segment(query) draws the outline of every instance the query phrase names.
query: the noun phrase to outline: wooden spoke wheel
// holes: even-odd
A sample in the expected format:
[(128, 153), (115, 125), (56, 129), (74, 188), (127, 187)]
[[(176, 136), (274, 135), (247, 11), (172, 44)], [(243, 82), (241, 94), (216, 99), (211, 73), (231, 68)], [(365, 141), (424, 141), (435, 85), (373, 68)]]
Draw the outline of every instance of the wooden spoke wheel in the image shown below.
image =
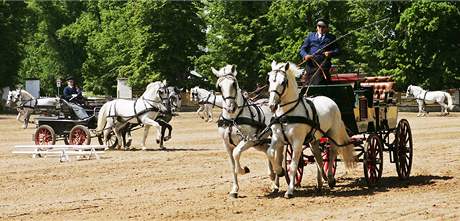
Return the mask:
[[(322, 153), (323, 163), (323, 177), (328, 177), (329, 167), (330, 148), (329, 144), (323, 144), (325, 145), (324, 150)], [(332, 161), (332, 173), (335, 178), (335, 176), (337, 165), (337, 156), (335, 156), (335, 157)]]
[[(289, 174), (292, 169), (291, 169), (290, 165), (292, 161), (293, 154), (293, 150), (291, 146), (287, 144), (286, 148), (285, 159), (284, 158), (285, 167), (284, 167), (286, 172), (285, 177), (287, 183), (289, 186), (290, 180)], [(300, 187), (303, 175), (304, 167), (304, 158), (303, 151), (301, 156), (300, 156), (297, 170), (295, 178), (295, 187)]]
[(69, 134), (69, 144), (76, 145), (89, 145), (91, 142), (91, 137), (89, 129), (87, 127), (80, 125), (75, 125), (71, 130)]
[(395, 131), (394, 154), (395, 163), (397, 172), (400, 179), (405, 179), (409, 178), (411, 170), (412, 165), (413, 151), (413, 143), (411, 129), (409, 123), (406, 119), (401, 119), (399, 122), (397, 127)]
[(55, 132), (53, 128), (47, 125), (40, 125), (36, 130), (34, 135), (34, 139), (35, 145), (54, 145), (56, 142), (56, 136)]
[[(114, 132), (110, 132), (108, 135), (108, 139), (106, 145), (109, 147), (107, 148), (113, 149), (117, 146), (118, 142), (118, 141), (117, 137), (112, 133)], [(104, 145), (104, 136), (105, 135), (101, 134), (99, 135), (98, 136), (98, 140), (100, 145)]]
[(383, 144), (381, 139), (379, 135), (375, 134), (370, 134), (367, 140), (364, 150), (364, 155), (363, 166), (365, 178), (368, 185), (370, 187), (376, 186), (382, 175), (383, 167)]

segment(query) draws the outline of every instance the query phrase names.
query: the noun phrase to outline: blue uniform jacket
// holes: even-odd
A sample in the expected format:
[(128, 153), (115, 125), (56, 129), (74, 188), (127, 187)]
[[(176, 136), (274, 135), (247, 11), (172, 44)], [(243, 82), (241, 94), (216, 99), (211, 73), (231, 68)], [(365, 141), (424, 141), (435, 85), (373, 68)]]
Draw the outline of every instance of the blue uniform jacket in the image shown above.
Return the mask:
[[(327, 33), (325, 35), (321, 40), (316, 32), (311, 32), (304, 40), (304, 42), (301, 48), (299, 53), (302, 59), (307, 55), (314, 55), (314, 59), (320, 64), (326, 59), (324, 52), (328, 51), (332, 52), (331, 57), (336, 56), (339, 52), (339, 48), (336, 42), (335, 42), (323, 49), (322, 48), (337, 38), (334, 35)], [(332, 66), (329, 58), (324, 64), (322, 68), (328, 69)], [(315, 63), (311, 61), (306, 62), (309, 67), (316, 67)], [(318, 50), (322, 50), (318, 52)]]
[(81, 90), (76, 88), (77, 87), (70, 87), (68, 86), (64, 88), (64, 92), (63, 93), (64, 99), (68, 101), (72, 98), (72, 94), (77, 94), (77, 97), (81, 97), (82, 96), (82, 92)]

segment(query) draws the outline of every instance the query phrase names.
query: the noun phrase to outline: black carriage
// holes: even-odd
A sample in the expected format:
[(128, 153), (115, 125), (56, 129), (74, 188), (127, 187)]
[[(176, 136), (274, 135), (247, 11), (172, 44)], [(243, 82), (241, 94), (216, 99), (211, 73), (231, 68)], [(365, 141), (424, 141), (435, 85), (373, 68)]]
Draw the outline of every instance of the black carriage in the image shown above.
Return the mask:
[[(397, 173), (400, 179), (407, 179), (410, 175), (412, 165), (413, 145), (411, 129), (409, 123), (406, 119), (397, 120), (398, 114), (398, 108), (396, 104), (396, 98), (393, 90), (394, 82), (388, 77), (371, 77), (360, 79), (356, 76), (352, 77), (336, 78), (336, 82), (341, 81), (345, 84), (309, 86), (307, 93), (308, 96), (316, 96), (320, 95), (329, 97), (335, 101), (341, 110), (342, 117), (355, 148), (357, 160), (363, 164), (364, 176), (368, 186), (373, 186), (377, 185), (382, 175), (383, 169), (383, 152), (388, 152), (389, 156), (390, 162), (395, 164)], [(296, 186), (299, 186), (302, 179), (304, 165), (314, 162), (314, 158), (304, 153), (300, 160), (296, 178)], [(320, 146), (323, 151), (324, 171), (327, 174), (329, 151), (329, 141), (326, 137), (320, 140)], [(289, 164), (292, 157), (292, 150), (289, 146), (286, 148), (285, 161), (285, 168), (289, 171)], [(333, 166), (333, 175), (337, 164), (337, 158)], [(303, 88), (300, 94), (305, 94), (307, 88)], [(289, 184), (288, 176), (286, 178)]]
[(70, 103), (63, 99), (61, 99), (58, 106), (56, 107), (56, 114), (49, 116), (40, 116), (35, 119), (37, 125), (37, 129), (33, 135), (33, 140), (36, 145), (54, 145), (59, 140), (63, 140), (65, 144), (84, 145), (89, 145), (91, 142), (91, 138), (96, 136), (95, 130), (97, 126), (97, 115), (100, 108), (99, 106), (82, 109), (85, 113), (84, 114), (78, 113), (79, 110), (74, 109), (76, 104)]

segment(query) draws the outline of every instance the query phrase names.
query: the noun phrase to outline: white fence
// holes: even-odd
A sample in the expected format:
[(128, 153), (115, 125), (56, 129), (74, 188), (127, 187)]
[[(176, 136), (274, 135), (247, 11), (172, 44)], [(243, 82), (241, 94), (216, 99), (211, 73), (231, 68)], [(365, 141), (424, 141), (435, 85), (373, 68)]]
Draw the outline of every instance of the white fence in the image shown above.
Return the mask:
[(41, 157), (45, 157), (48, 155), (55, 156), (59, 156), (61, 162), (70, 161), (70, 156), (78, 156), (78, 160), (82, 157), (87, 157), (88, 160), (92, 158), (99, 159), (99, 154), (103, 154), (107, 147), (103, 145), (16, 145), (14, 151), (11, 152), (14, 154), (28, 154), (32, 155), (32, 158)]

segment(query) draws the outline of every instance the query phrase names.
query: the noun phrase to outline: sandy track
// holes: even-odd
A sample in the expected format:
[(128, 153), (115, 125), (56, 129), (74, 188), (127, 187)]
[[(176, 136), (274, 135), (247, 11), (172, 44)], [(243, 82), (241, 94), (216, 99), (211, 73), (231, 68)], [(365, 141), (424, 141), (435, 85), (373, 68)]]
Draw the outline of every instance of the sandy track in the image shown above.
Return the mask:
[[(384, 172), (381, 186), (371, 191), (366, 186), (363, 177), (361, 164), (350, 173), (344, 174), (343, 165), (339, 165), (337, 188), (318, 194), (314, 191), (315, 177), (312, 165), (307, 168), (301, 188), (296, 193), (296, 198), (287, 200), (282, 197), (287, 187), (283, 179), (280, 194), (269, 194), (269, 180), (266, 175), (265, 158), (262, 153), (250, 150), (243, 154), (242, 163), (252, 169), (251, 173), (240, 177), (240, 199), (228, 199), (231, 176), (226, 152), (217, 138), (216, 123), (204, 123), (192, 113), (183, 113), (173, 120), (173, 139), (167, 142), (168, 151), (159, 151), (151, 133), (148, 144), (152, 151), (109, 151), (99, 160), (84, 160), (62, 163), (56, 158), (33, 159), (28, 156), (10, 154), (15, 144), (31, 144), (31, 135), (35, 129), (20, 129), (20, 124), (14, 121), (14, 116), (0, 115), (0, 219), (17, 219), (21, 220), (38, 219), (92, 220), (97, 219), (156, 219), (169, 220), (174, 219), (277, 220), (341, 220), (345, 219), (396, 220), (430, 219), (439, 220), (460, 220), (460, 191), (459, 187), (460, 163), (460, 115), (445, 117), (432, 116), (427, 118), (416, 118), (414, 114), (402, 113), (400, 117), (408, 118), (412, 128), (415, 148), (412, 178), (402, 182), (398, 180), (394, 165), (390, 163), (385, 152)], [(140, 131), (136, 131), (134, 145), (139, 146)]]

